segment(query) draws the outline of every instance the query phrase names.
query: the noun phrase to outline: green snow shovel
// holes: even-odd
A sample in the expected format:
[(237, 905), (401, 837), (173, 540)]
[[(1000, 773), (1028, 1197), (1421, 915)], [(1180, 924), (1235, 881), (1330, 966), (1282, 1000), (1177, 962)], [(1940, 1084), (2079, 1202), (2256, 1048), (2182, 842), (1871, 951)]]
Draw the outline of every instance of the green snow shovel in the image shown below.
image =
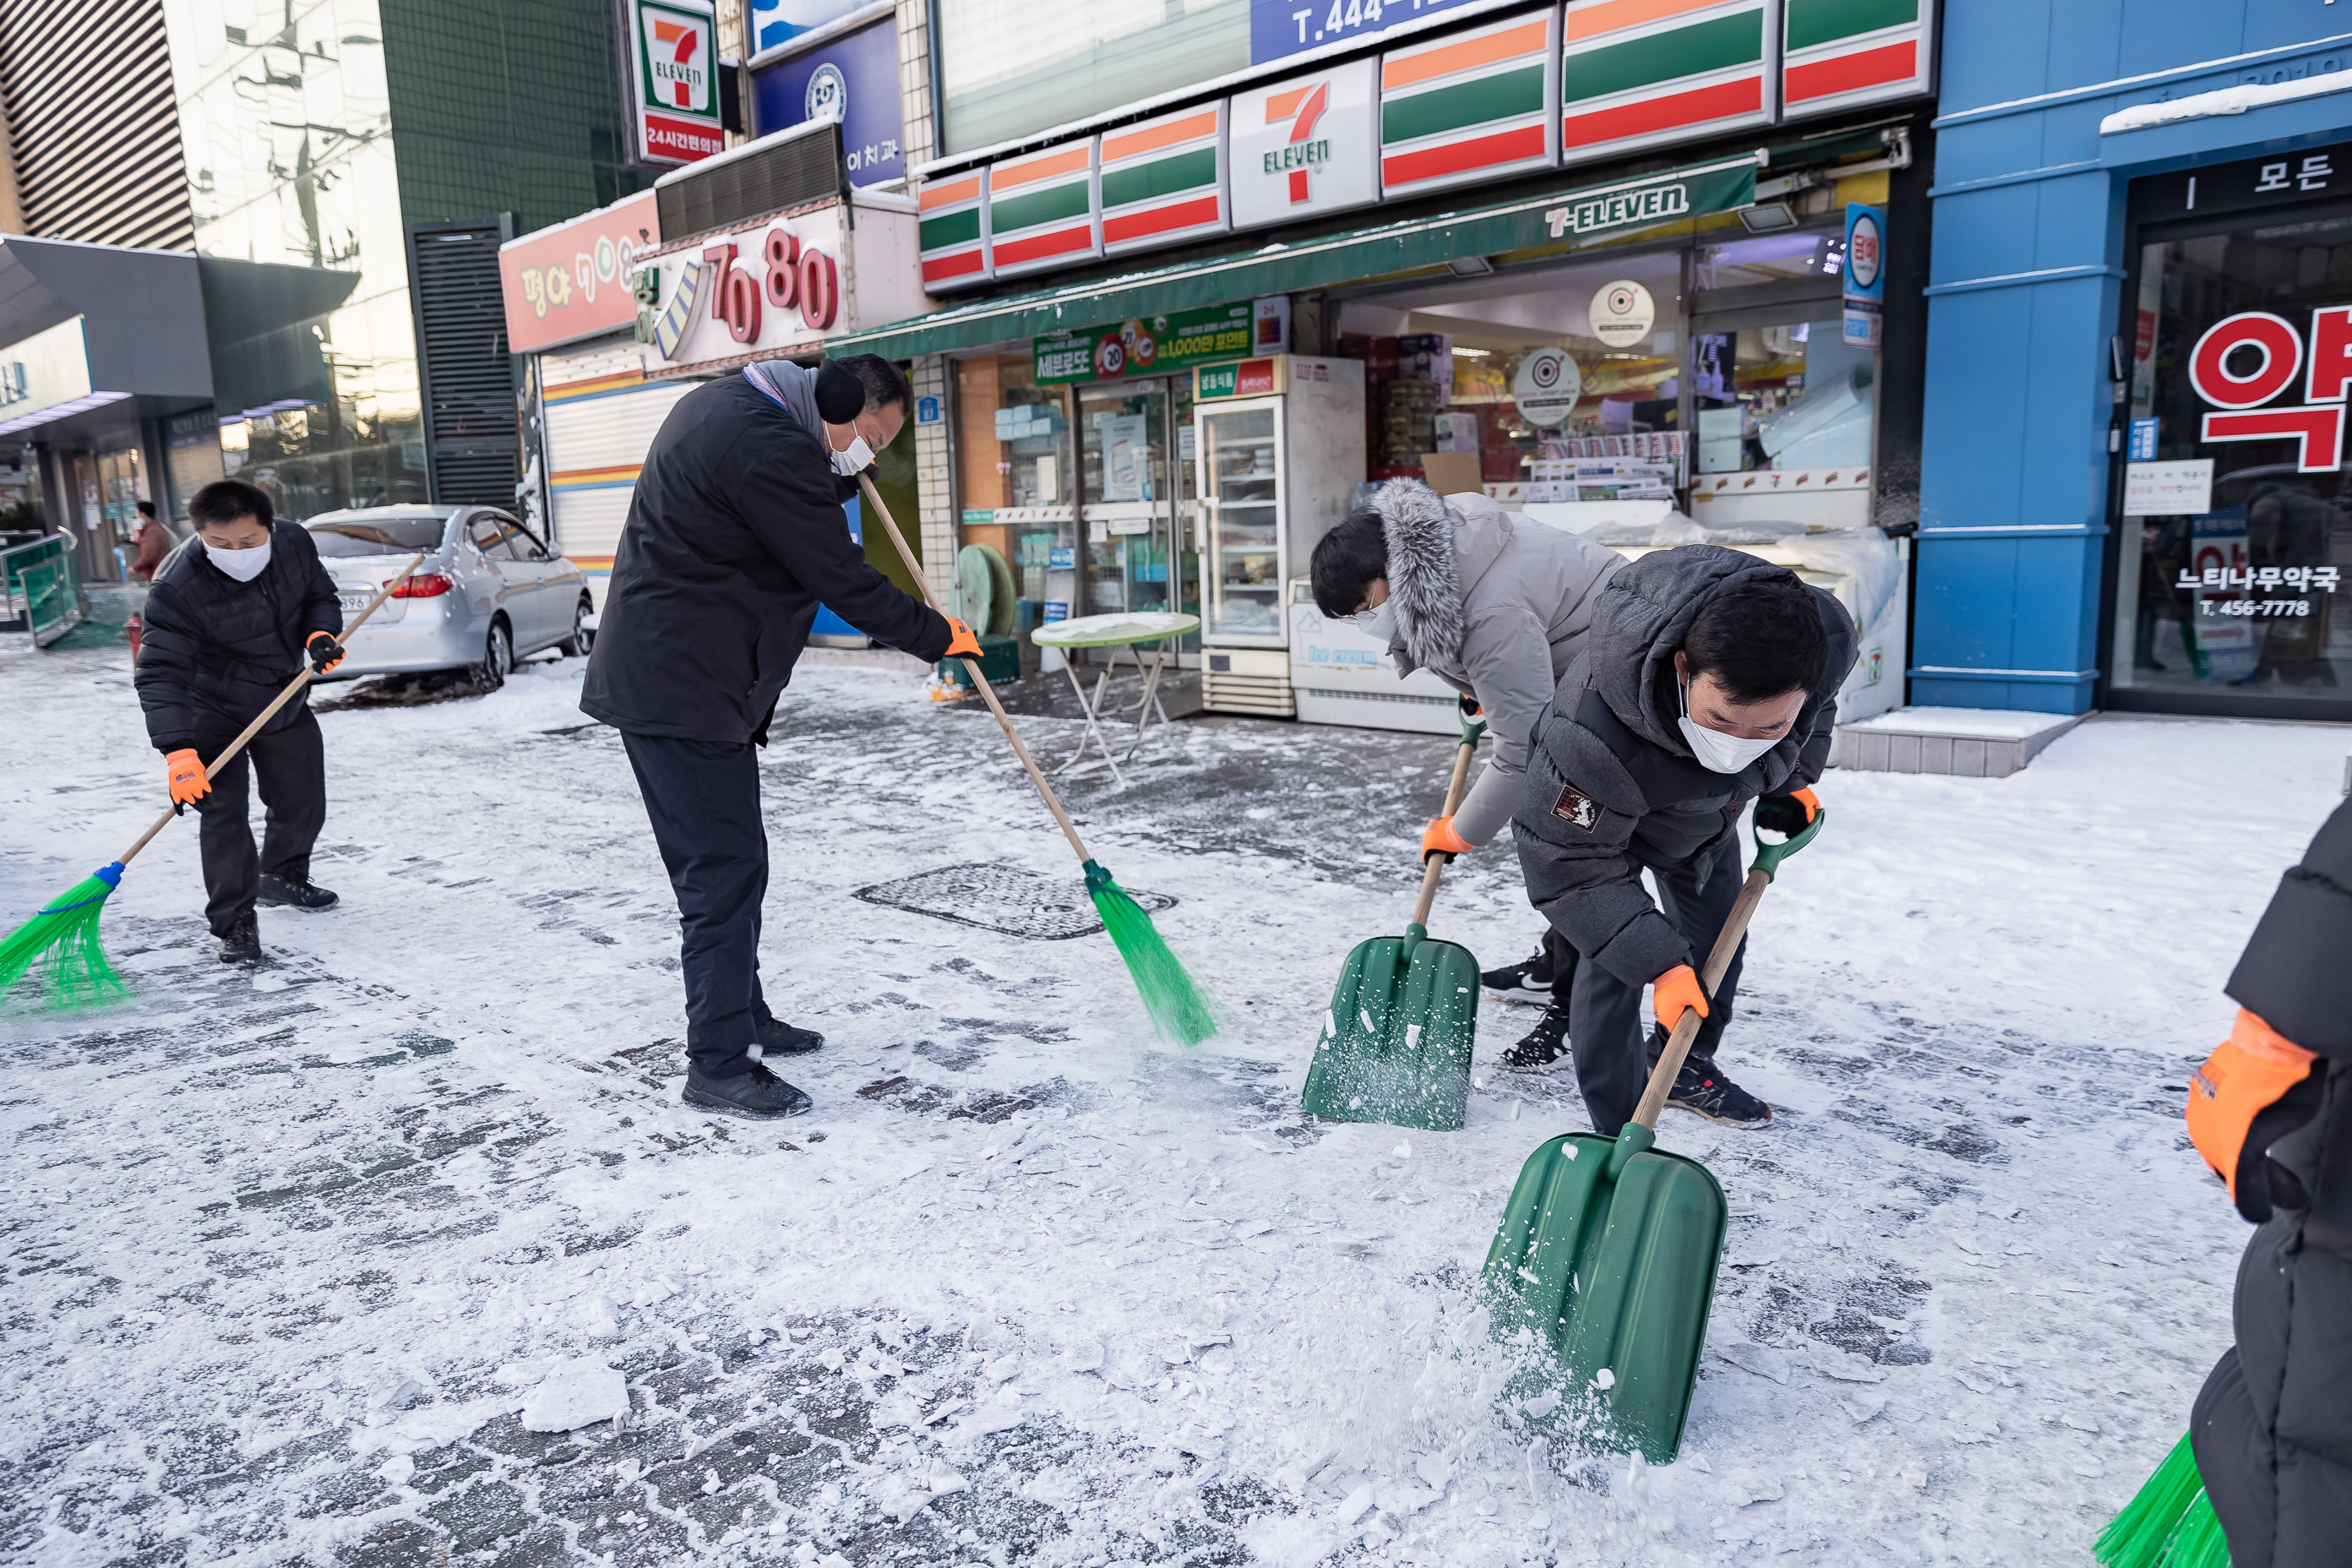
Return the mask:
[[(1654, 1125), (1702, 1021), (1695, 1009), (1685, 1011), (1668, 1040), (1631, 1121), (1614, 1140), (1591, 1133), (1570, 1133), (1543, 1143), (1525, 1163), (1484, 1270), (1497, 1337), (1550, 1349), (1555, 1365), (1517, 1374), (1505, 1392), (1534, 1424), (1599, 1447), (1640, 1452), (1654, 1464), (1671, 1464), (1678, 1452), (1698, 1369), (1727, 1219), (1725, 1194), (1714, 1175), (1696, 1161), (1654, 1149)], [(1780, 863), (1815, 837), (1827, 814), (1820, 809), (1802, 831), (1776, 845), (1758, 839), (1757, 858), (1706, 962), (1702, 982), (1712, 996)]]
[[(1434, 1131), (1457, 1131), (1465, 1125), (1480, 978), (1477, 962), (1465, 946), (1429, 939), (1425, 928), (1446, 858), (1433, 854), (1428, 858), (1414, 914), (1402, 937), (1374, 938), (1359, 944), (1346, 960), (1323, 1025), (1302, 1095), (1302, 1110), (1314, 1116)], [(1486, 727), (1466, 701), (1460, 717), (1462, 731), (1444, 811), (1450, 816), (1459, 808), (1470, 763)]]

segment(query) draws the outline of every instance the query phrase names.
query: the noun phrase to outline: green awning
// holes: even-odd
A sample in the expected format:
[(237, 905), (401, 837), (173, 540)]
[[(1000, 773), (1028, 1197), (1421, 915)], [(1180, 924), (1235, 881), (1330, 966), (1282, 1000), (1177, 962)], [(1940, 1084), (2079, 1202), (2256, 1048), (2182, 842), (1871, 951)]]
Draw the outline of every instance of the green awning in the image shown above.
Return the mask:
[(1244, 253), (962, 304), (828, 342), (828, 353), (875, 353), (894, 360), (962, 350), (1113, 321), (1265, 296), (1320, 289), (1444, 264), (1454, 258), (1522, 250), (1590, 235), (1643, 227), (1738, 208), (1753, 203), (1757, 164), (1753, 153), (1734, 158), (1487, 206), (1360, 229), (1296, 244), (1268, 244)]

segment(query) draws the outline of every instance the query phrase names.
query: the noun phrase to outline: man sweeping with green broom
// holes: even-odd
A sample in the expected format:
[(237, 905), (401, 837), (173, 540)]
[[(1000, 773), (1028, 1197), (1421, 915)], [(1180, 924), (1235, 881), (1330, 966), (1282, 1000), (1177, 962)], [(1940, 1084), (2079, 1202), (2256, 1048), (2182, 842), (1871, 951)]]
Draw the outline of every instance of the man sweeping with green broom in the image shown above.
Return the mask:
[(818, 1049), (823, 1037), (773, 1016), (761, 986), (758, 950), (769, 866), (756, 757), (821, 603), (870, 636), (925, 661), (982, 651), (972, 631), (904, 594), (867, 562), (847, 528), (842, 504), (856, 494), (856, 479), (899, 434), (911, 399), (905, 377), (878, 355), (858, 355), (810, 370), (778, 360), (704, 384), (677, 403), (655, 438), (635, 486), (583, 689), (583, 710), (620, 731), (680, 910), (688, 1068), (685, 1104), (753, 1120), (794, 1116), (811, 1109), (810, 1098), (765, 1066), (766, 1058)]

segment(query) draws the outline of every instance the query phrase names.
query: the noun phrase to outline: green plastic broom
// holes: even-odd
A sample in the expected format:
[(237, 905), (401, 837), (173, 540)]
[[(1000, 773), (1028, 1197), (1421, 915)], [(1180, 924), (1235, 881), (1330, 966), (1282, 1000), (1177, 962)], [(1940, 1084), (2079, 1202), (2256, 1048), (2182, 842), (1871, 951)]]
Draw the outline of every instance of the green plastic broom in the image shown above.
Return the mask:
[(2197, 1469), (2190, 1436), (2185, 1433), (2136, 1496), (2102, 1531), (2095, 1546), (2095, 1560), (2107, 1568), (2231, 1568), (2228, 1545)]
[[(48, 1007), (68, 1009), (102, 1005), (124, 998), (129, 991), (107, 961), (100, 938), (100, 917), (107, 899), (117, 889), (127, 865), (179, 814), (177, 805), (160, 816), (121, 856), (53, 900), (0, 943), (0, 997), (5, 997), (28, 973), (34, 976)], [(315, 677), (308, 664), (206, 768), (207, 782), (226, 765), (278, 710)], [(421, 552), (396, 576), (388, 581), (341, 635), (347, 639), (425, 558)]]
[[(1024, 769), (1083, 866), (1086, 888), (1100, 920), (1128, 967), (1157, 1034), (1185, 1047), (1196, 1046), (1214, 1035), (1220, 1026), (1216, 1008), (1157, 931), (1147, 911), (1093, 858), (1005, 712), (976, 659), (963, 655), (973, 682), (1003, 729)], [(878, 516), (910, 574), (936, 612), (946, 614), (897, 523), (869, 480), (861, 476), (860, 486), (865, 499)]]

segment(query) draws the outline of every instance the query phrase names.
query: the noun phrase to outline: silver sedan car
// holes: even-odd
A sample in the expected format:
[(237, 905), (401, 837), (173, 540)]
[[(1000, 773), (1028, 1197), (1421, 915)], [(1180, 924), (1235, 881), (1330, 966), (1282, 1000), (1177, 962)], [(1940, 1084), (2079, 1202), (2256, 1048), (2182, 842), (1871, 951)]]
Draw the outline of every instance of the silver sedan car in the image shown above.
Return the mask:
[(595, 622), (584, 574), (511, 515), (488, 506), (403, 505), (330, 511), (304, 521), (341, 595), (344, 616), (352, 618), (420, 551), (427, 557), (351, 640), (349, 657), (327, 679), (346, 679), (390, 673), (467, 669), (486, 689), (499, 687), (519, 658), (551, 647), (572, 657), (587, 653)]

